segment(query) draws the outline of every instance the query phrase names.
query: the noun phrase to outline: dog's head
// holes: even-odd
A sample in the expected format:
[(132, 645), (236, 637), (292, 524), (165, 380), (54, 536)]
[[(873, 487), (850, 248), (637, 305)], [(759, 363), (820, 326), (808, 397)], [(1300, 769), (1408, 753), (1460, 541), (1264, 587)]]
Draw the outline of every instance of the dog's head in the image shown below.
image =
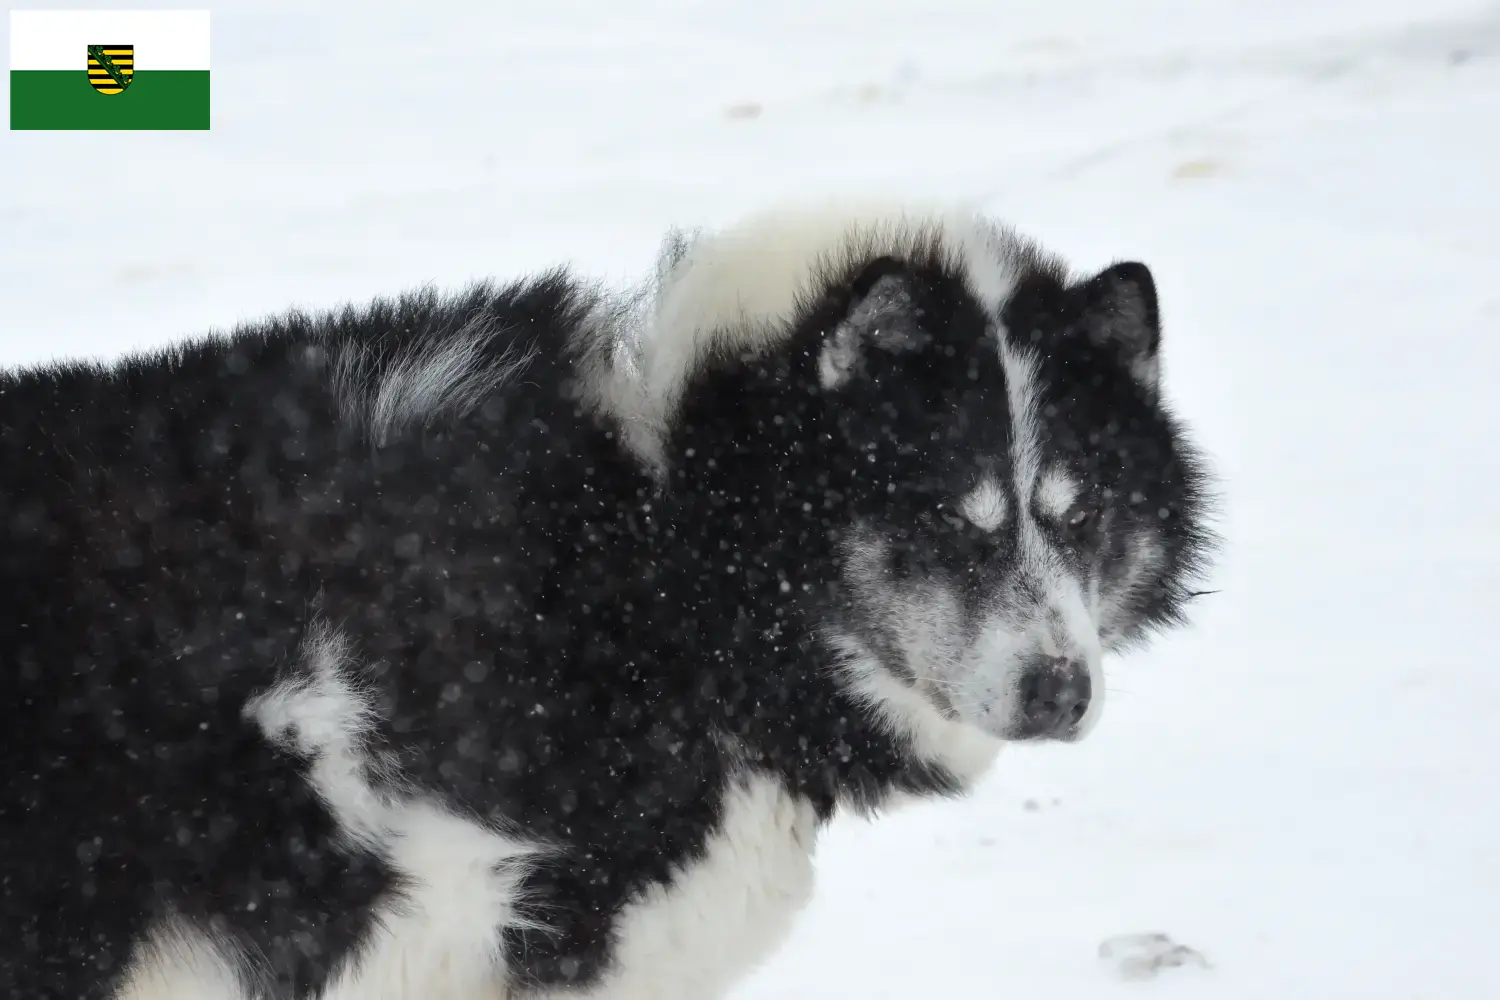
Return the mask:
[(1010, 257), (1017, 276), (1001, 293), (987, 296), (972, 275), (942, 262), (883, 257), (863, 265), (825, 296), (802, 329), (816, 337), (816, 377), (824, 402), (824, 434), (841, 454), (823, 461), (855, 470), (840, 486), (841, 630), (893, 677), (919, 692), (943, 713), (1006, 740), (1078, 740), (1098, 721), (1105, 691), (1101, 655), (1177, 618), (1205, 546), (1200, 465), (1160, 400), (1158, 307), (1152, 275), (1141, 263), (1118, 264), (1083, 282), (1068, 281), (1061, 269), (1028, 252)]
[(1095, 724), (1104, 698), (1101, 655), (1178, 618), (1210, 537), (1204, 525), (1204, 478), (1197, 459), (1159, 397), (1160, 328), (1154, 282), (1145, 265), (1120, 263), (1082, 282), (1017, 236), (975, 218), (888, 213), (851, 217), (838, 213), (769, 217), (720, 235), (670, 242), (653, 316), (654, 329), (638, 358), (635, 401), (614, 405), (631, 445), (712, 528), (713, 536), (689, 540), (696, 558), (726, 560), (721, 576), (747, 591), (740, 619), (767, 604), (756, 588), (774, 586), (783, 605), (757, 627), (776, 635), (790, 616), (812, 619), (844, 657), (860, 695), (903, 717), (909, 733), (934, 711), (1001, 739), (1078, 739)]

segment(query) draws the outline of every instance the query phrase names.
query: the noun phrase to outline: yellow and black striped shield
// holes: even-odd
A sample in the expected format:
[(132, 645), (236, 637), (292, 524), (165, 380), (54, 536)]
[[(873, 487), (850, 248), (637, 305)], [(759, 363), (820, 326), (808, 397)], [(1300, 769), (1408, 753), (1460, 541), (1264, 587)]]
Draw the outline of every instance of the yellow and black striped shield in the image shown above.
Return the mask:
[(90, 84), (99, 93), (109, 95), (119, 94), (130, 85), (133, 75), (133, 45), (88, 45), (87, 71)]

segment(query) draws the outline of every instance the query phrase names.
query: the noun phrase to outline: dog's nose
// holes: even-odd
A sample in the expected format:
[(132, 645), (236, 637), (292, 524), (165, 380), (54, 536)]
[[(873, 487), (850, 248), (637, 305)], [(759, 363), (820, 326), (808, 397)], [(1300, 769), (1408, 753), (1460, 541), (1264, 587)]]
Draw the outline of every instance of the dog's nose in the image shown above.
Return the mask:
[(1091, 681), (1086, 663), (1070, 659), (1054, 659), (1030, 668), (1023, 674), (1020, 684), (1019, 727), (1023, 738), (1038, 739), (1061, 737), (1077, 726), (1087, 711), (1091, 696)]

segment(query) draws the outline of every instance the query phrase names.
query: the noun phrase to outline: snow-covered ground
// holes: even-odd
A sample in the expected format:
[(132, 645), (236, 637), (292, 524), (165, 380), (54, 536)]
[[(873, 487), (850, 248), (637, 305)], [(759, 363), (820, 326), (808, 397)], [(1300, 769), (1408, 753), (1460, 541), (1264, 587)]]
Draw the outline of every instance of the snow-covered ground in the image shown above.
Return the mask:
[[(1113, 666), (1110, 710), (1095, 737), (1077, 747), (1015, 750), (973, 799), (835, 827), (820, 854), (822, 892), (788, 947), (739, 993), (739, 1000), (1170, 996), (1244, 1000), (1492, 1000), (1500, 994), (1500, 667), (1494, 661), (1500, 570), (1500, 9), (1470, 0), (879, 0), (708, 2), (577, 0), (421, 5), (250, 0), (213, 7), (214, 127), (210, 133), (3, 133), (0, 150), (0, 363), (122, 351), (294, 304), (313, 305), (569, 260), (611, 278), (641, 273), (665, 224), (722, 220), (776, 198), (858, 189), (978, 199), (1086, 267), (1135, 256), (1153, 265), (1164, 301), (1168, 387), (1223, 473), (1226, 552), (1195, 626)], [(1098, 951), (1113, 936), (1161, 931), (1207, 960), (1132, 983)]]

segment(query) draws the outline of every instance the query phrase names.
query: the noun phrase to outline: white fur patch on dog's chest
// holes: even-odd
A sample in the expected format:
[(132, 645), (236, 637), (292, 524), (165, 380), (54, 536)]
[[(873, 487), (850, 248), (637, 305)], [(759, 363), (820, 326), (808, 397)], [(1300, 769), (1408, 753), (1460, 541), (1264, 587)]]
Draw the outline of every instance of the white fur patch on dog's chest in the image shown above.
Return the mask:
[(814, 880), (812, 858), (818, 821), (811, 805), (788, 794), (781, 784), (766, 776), (752, 775), (740, 778), (726, 794), (722, 824), (708, 839), (704, 855), (684, 868), (670, 885), (656, 886), (627, 906), (620, 917), (613, 967), (598, 986), (584, 994), (592, 1000), (702, 1000), (719, 997), (781, 943), (797, 914), (811, 898)]

